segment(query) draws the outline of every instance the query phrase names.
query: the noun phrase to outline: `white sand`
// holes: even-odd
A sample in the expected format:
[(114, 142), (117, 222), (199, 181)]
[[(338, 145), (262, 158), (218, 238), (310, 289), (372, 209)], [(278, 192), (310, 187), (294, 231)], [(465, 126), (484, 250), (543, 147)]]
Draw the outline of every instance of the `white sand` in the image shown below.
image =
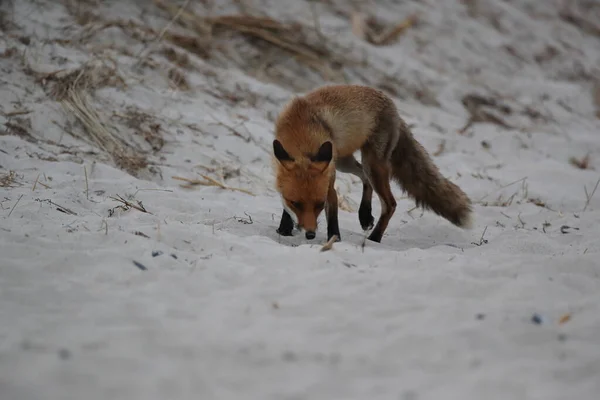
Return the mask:
[[(13, 187), (0, 187), (0, 398), (8, 400), (59, 399), (411, 399), (597, 399), (600, 388), (600, 192), (585, 203), (599, 177), (600, 128), (587, 75), (599, 74), (600, 40), (557, 18), (556, 1), (482, 1), (480, 18), (469, 18), (461, 2), (379, 2), (373, 12), (393, 22), (418, 9), (425, 23), (408, 31), (397, 43), (384, 47), (369, 46), (353, 36), (347, 20), (318, 5), (322, 32), (365, 52), (373, 64), (413, 85), (425, 84), (435, 95), (440, 106), (426, 106), (408, 95), (394, 99), (418, 138), (432, 154), (444, 140), (446, 149), (434, 159), (442, 171), (476, 201), (474, 230), (464, 232), (432, 213), (413, 210), (414, 201), (402, 198), (381, 244), (365, 244), (356, 212), (340, 211), (341, 242), (328, 252), (318, 252), (325, 239), (324, 217), (316, 240), (308, 243), (302, 235), (281, 239), (275, 232), (282, 208), (274, 187), (269, 155), (273, 127), (270, 119), (295, 92), (291, 88), (262, 82), (236, 68), (214, 67), (194, 57), (199, 69), (185, 72), (193, 89), (188, 93), (171, 90), (160, 70), (132, 71), (133, 58), (111, 53), (128, 85), (125, 91), (110, 87), (97, 90), (93, 103), (110, 126), (145, 150), (151, 147), (117, 116), (133, 106), (155, 117), (166, 145), (150, 158), (155, 174), (143, 169), (137, 179), (117, 167), (98, 148), (70, 135), (84, 132), (23, 68), (23, 61), (38, 73), (75, 68), (90, 58), (90, 47), (112, 43), (138, 53), (143, 47), (116, 27), (101, 30), (85, 46), (61, 45), (53, 39), (75, 37), (83, 30), (57, 1), (16, 1), (1, 6), (15, 26), (1, 35), (0, 53), (15, 46), (18, 54), (0, 59), (0, 131), (21, 123), (32, 137), (0, 135), (0, 174), (17, 173)], [(514, 113), (501, 117), (516, 128), (506, 129), (493, 124), (475, 124), (464, 136), (457, 133), (469, 117), (460, 101), (466, 93), (501, 94)], [(181, 188), (173, 176), (220, 175), (196, 166), (213, 163), (241, 172), (224, 183), (251, 191), (255, 196), (213, 187)], [(137, 2), (113, 2), (98, 11), (107, 19), (144, 19), (160, 30), (169, 20), (149, 2), (141, 9)], [(312, 22), (307, 2), (266, 1), (270, 15)], [(341, 173), (338, 188), (356, 211), (362, 185)], [(109, 217), (116, 195), (140, 200), (150, 213), (118, 210)], [(572, 167), (569, 159), (590, 154), (590, 169)], [(553, 60), (535, 63), (548, 44), (559, 50)], [(528, 105), (550, 118), (536, 121), (520, 113)], [(209, 93), (239, 94), (237, 104)], [(522, 59), (511, 56), (502, 46), (510, 46)], [(235, 7), (216, 7), (214, 12), (235, 11)], [(61, 212), (46, 199), (75, 213)], [(31, 111), (24, 115), (5, 115), (18, 110)], [(223, 125), (234, 127), (249, 143)], [(566, 313), (572, 318), (564, 324), (558, 322)], [(500, 21), (496, 30), (488, 19)], [(18, 38), (31, 37), (29, 46)]]

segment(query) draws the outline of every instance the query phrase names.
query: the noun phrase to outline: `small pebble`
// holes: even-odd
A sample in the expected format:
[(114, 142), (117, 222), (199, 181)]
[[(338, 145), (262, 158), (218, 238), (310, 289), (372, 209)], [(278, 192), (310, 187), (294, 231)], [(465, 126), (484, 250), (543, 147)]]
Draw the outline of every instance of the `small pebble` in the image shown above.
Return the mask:
[(481, 320), (485, 319), (485, 314), (481, 313), (477, 313), (479, 314), (476, 314), (476, 318), (477, 320)]
[(163, 252), (159, 250), (154, 250), (156, 251), (152, 251), (152, 257), (156, 257), (162, 255), (163, 253)]
[(535, 313), (536, 314), (533, 314), (531, 318), (531, 322), (537, 325), (541, 325), (543, 321), (542, 322), (542, 318), (539, 314)]
[(173, 254), (170, 254), (172, 258), (177, 259), (178, 258), (175, 254), (171, 253)]

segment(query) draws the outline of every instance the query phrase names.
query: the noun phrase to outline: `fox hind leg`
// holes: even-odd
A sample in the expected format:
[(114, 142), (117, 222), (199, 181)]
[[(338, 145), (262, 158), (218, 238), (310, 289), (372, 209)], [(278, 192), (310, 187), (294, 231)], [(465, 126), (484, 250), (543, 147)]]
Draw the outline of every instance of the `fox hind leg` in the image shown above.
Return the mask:
[(363, 230), (368, 230), (373, 228), (374, 224), (374, 218), (372, 214), (372, 203), (373, 187), (368, 180), (363, 182), (363, 189), (361, 201), (359, 208), (359, 221)]
[(381, 214), (379, 219), (368, 239), (376, 242), (380, 242), (383, 235), (396, 208), (396, 201), (391, 190), (390, 184), (391, 170), (390, 165), (381, 161), (371, 149), (365, 148), (362, 153), (363, 157), (363, 164), (365, 172), (372, 184), (372, 188), (377, 194), (381, 203)]
[(368, 230), (373, 228), (374, 222), (374, 218), (372, 214), (372, 200), (373, 188), (369, 180), (364, 171), (362, 164), (357, 161), (355, 157), (352, 155), (338, 159), (336, 163), (336, 168), (341, 172), (352, 174), (360, 178), (363, 183), (363, 189), (361, 201), (359, 208), (359, 221), (363, 230)]

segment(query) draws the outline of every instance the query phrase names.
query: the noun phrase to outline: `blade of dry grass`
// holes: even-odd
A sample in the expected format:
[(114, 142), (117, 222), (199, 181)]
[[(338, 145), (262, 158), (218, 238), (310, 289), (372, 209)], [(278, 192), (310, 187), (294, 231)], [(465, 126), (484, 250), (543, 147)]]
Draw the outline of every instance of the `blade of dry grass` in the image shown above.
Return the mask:
[(586, 196), (586, 201), (583, 211), (586, 211), (587, 207), (588, 207), (590, 202), (594, 195), (600, 183), (600, 178), (599, 178), (595, 185), (593, 190), (592, 190), (591, 194), (588, 195), (587, 187), (584, 186), (584, 188)]
[(141, 57), (142, 54), (149, 49), (150, 49), (162, 40), (169, 29), (176, 21), (181, 15), (190, 2), (190, 0), (186, 0), (183, 4), (177, 11), (172, 18), (159, 33), (153, 42), (141, 49), (136, 56), (138, 60), (135, 65), (141, 65), (144, 61), (145, 57)]
[(504, 185), (489, 193), (485, 195), (475, 202), (476, 203), (480, 202), (486, 198), (491, 194), (508, 187), (518, 183), (523, 182), (527, 179), (527, 177), (523, 177), (523, 178), (517, 180)]
[(121, 203), (125, 206), (131, 208), (133, 208), (141, 212), (151, 214), (150, 212), (146, 210), (141, 201), (135, 201), (138, 203), (136, 204), (126, 200), (122, 197), (120, 195), (116, 195), (116, 197), (110, 197), (111, 199)]
[(205, 179), (204, 181), (196, 179), (191, 179), (183, 177), (177, 176), (172, 176), (172, 179), (183, 181), (188, 183), (185, 185), (181, 185), (182, 187), (187, 188), (191, 188), (198, 185), (205, 186), (214, 186), (223, 189), (227, 190), (238, 191), (252, 196), (256, 196), (253, 193), (245, 189), (233, 187), (226, 186), (226, 185), (204, 174), (200, 174), (201, 177)]

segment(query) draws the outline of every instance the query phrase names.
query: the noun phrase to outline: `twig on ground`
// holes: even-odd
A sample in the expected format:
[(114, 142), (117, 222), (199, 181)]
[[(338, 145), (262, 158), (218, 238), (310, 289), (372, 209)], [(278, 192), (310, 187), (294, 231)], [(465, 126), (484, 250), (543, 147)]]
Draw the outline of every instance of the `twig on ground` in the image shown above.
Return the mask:
[(248, 217), (246, 218), (238, 217), (234, 216), (233, 218), (238, 222), (248, 225), (253, 224), (252, 216), (245, 212), (244, 213), (244, 214)]
[(143, 191), (154, 191), (169, 192), (173, 192), (173, 190), (167, 189), (152, 188), (149, 188), (145, 189), (137, 189), (135, 193), (131, 196), (134, 197), (136, 196), (138, 192)]
[(551, 226), (551, 224), (549, 222), (545, 221), (544, 222), (542, 225), (542, 229), (545, 234), (546, 232), (546, 228)]
[(71, 215), (78, 215), (77, 213), (67, 208), (57, 204), (51, 200), (49, 199), (40, 199), (38, 198), (34, 200), (39, 202), (41, 202), (39, 203), (45, 202), (56, 207), (57, 211), (58, 211)]
[(445, 150), (446, 141), (447, 140), (443, 139), (438, 146), (437, 150), (432, 153), (432, 155), (436, 157), (441, 155)]
[(524, 228), (525, 227), (525, 223), (521, 218), (521, 213), (519, 213), (517, 217), (519, 221), (520, 225), (521, 223), (521, 228)]
[(85, 183), (85, 191), (87, 200), (89, 200), (89, 189), (88, 178), (87, 169), (85, 165), (84, 165)]
[(32, 191), (35, 191), (35, 189), (39, 180), (39, 178), (41, 174), (38, 174), (35, 181), (34, 182), (33, 186), (32, 187)]
[(115, 196), (117, 197), (110, 197), (112, 200), (120, 202), (126, 206), (130, 208), (133, 208), (144, 213), (148, 213), (151, 214), (150, 212), (146, 210), (141, 201), (137, 200), (136, 199), (137, 204), (134, 204), (124, 199), (119, 195)]
[(227, 129), (235, 136), (242, 138), (244, 141), (249, 142), (251, 141), (251, 137), (246, 137), (241, 134), (233, 127), (223, 122), (217, 118), (213, 115), (209, 113), (214, 120), (217, 121), (216, 124), (224, 127)]
[(10, 211), (7, 217), (7, 218), (10, 217), (13, 211), (16, 207), (20, 201), (23, 196), (23, 194), (21, 194), (18, 199), (13, 206)]
[(479, 242), (473, 242), (471, 243), (477, 246), (481, 246), (488, 243), (488, 240), (483, 238), (486, 232), (488, 227), (486, 226), (482, 234)]
[(25, 115), (30, 113), (33, 111), (29, 110), (16, 110), (14, 111), (13, 111), (5, 113), (2, 112), (3, 115), (8, 118), (21, 115)]
[(333, 244), (337, 241), (338, 236), (337, 235), (333, 235), (322, 247), (320, 250), (322, 252), (330, 250), (333, 248)]
[(563, 234), (568, 234), (570, 229), (579, 230), (579, 228), (575, 227), (571, 227), (567, 225), (562, 225), (560, 228), (560, 232)]
[(98, 230), (102, 230), (102, 227), (106, 228), (105, 229), (105, 235), (108, 235), (108, 224), (106, 220), (104, 219), (103, 218), (100, 229)]
[(555, 212), (557, 211), (553, 209), (549, 206), (542, 200), (538, 198), (530, 198), (526, 201), (529, 203), (531, 203), (539, 207), (545, 208), (551, 211)]
[(132, 260), (133, 264), (138, 268), (143, 271), (147, 270), (147, 267), (142, 264), (139, 262), (135, 260)]
[(586, 196), (586, 201), (583, 211), (586, 211), (587, 207), (588, 207), (590, 202), (594, 195), (600, 183), (600, 178), (599, 178), (595, 185), (593, 190), (592, 190), (591, 194), (588, 195), (587, 187), (584, 184), (584, 189)]
[(491, 194), (500, 190), (504, 189), (517, 183), (519, 183), (524, 181), (529, 177), (524, 177), (522, 178), (517, 180), (509, 183), (500, 187), (485, 195), (478, 200), (477, 199), (476, 203), (480, 202)]

